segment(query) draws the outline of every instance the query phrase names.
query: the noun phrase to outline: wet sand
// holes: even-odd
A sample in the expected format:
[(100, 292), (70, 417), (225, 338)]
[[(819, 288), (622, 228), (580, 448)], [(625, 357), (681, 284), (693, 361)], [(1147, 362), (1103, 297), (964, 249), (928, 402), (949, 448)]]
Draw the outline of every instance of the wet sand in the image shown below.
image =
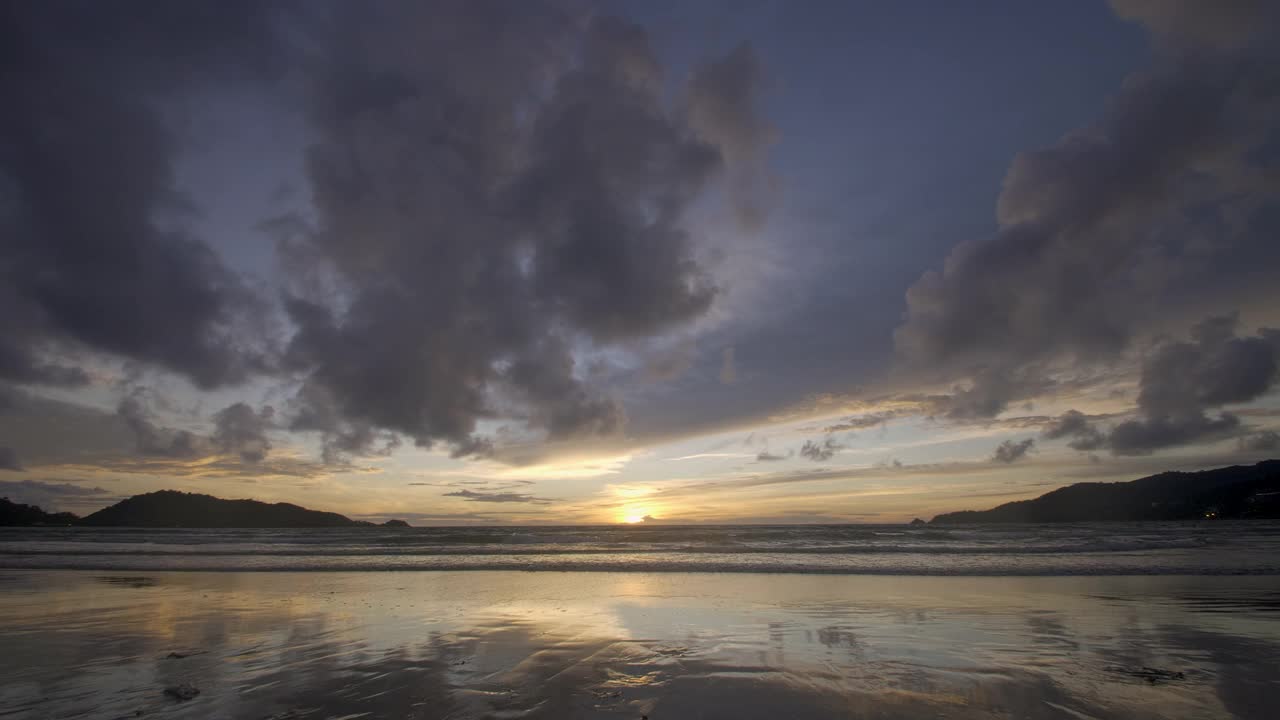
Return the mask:
[[(1280, 697), (1280, 577), (935, 577), (519, 572), (106, 573), (87, 571), (2, 571), (0, 575), (0, 718), (650, 718), (654, 720), (712, 718), (1274, 718)], [(184, 702), (163, 691), (186, 684), (200, 692)]]

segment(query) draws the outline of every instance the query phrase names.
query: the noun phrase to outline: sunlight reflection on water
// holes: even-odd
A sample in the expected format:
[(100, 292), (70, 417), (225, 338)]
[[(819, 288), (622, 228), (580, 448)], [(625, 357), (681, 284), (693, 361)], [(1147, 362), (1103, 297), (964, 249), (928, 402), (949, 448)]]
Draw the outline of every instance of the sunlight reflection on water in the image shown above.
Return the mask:
[[(114, 575), (90, 572), (11, 571), (0, 577), (0, 705), (15, 717), (123, 717), (141, 711), (171, 717), (325, 718), (368, 712), (373, 717), (734, 717), (841, 717), (866, 713), (884, 717), (1264, 717), (1269, 695), (1280, 689), (1280, 578), (1130, 577), (1066, 578), (965, 578), (707, 574), (452, 572), (376, 573), (169, 573)], [(195, 684), (202, 694), (185, 704), (163, 696), (164, 686)], [(1135, 675), (1146, 667), (1183, 675), (1167, 681)]]

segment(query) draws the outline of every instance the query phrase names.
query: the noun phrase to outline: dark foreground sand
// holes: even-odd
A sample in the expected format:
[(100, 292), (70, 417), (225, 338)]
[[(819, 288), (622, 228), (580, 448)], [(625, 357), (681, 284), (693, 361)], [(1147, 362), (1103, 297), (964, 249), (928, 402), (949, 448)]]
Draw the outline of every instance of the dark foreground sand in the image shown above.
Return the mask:
[[(0, 571), (0, 718), (616, 718), (689, 719), (876, 718), (1280, 718), (1280, 578), (1178, 577), (1144, 578), (963, 578), (767, 575), (472, 572), (342, 573), (161, 573), (118, 575), (96, 572)], [(187, 684), (200, 692), (187, 702), (165, 695), (164, 689)]]

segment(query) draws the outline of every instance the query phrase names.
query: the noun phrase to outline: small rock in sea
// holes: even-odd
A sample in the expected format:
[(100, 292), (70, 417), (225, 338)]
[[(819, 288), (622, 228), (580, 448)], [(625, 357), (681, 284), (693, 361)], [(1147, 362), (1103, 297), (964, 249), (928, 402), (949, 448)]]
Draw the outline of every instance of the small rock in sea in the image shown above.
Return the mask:
[(190, 700), (200, 694), (200, 689), (189, 683), (183, 683), (178, 685), (166, 687), (163, 693), (180, 701), (185, 701)]

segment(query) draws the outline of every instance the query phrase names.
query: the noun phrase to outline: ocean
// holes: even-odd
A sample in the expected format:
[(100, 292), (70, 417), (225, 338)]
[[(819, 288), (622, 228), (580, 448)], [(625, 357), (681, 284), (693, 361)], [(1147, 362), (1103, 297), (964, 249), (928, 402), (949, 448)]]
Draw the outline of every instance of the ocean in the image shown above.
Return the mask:
[(1280, 522), (1215, 521), (1199, 523), (1169, 523), (949, 526), (862, 525), (715, 526), (616, 525), (612, 526), (276, 529), (0, 528), (0, 568), (23, 569), (270, 571), (524, 570), (567, 571), (795, 573), (912, 575), (1280, 575)]
[(1024, 526), (657, 526), (266, 530), (29, 528), (0, 530), (0, 719), (359, 720), (381, 718), (464, 720), (564, 719), (735, 720), (817, 719), (1274, 720), (1280, 684), (1280, 523), (1208, 522), (1203, 523)]

